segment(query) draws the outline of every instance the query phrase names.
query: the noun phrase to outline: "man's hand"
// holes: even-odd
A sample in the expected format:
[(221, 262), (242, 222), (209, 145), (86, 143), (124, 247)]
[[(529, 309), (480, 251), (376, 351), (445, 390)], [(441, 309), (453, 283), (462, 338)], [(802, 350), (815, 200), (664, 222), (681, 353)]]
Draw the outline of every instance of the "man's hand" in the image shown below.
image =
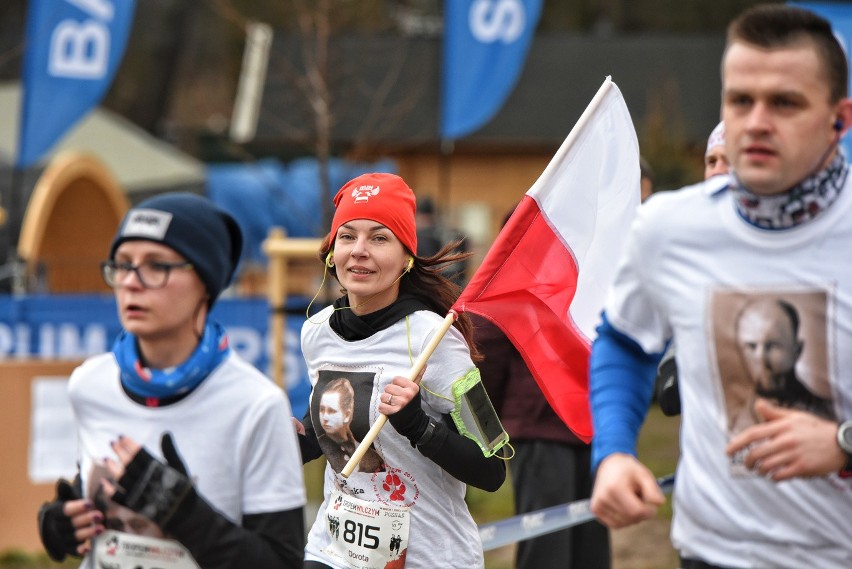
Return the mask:
[(846, 463), (846, 456), (836, 442), (838, 424), (807, 412), (779, 407), (764, 399), (758, 399), (754, 407), (757, 414), (764, 422), (748, 427), (731, 440), (725, 450), (731, 456), (749, 447), (744, 463), (747, 468), (755, 470), (777, 482), (791, 479), (823, 476), (840, 471)]
[(651, 471), (631, 455), (616, 453), (603, 460), (598, 469), (591, 499), (591, 510), (600, 521), (612, 529), (622, 528), (653, 517), (656, 513), (659, 506), (665, 502), (664, 495)]

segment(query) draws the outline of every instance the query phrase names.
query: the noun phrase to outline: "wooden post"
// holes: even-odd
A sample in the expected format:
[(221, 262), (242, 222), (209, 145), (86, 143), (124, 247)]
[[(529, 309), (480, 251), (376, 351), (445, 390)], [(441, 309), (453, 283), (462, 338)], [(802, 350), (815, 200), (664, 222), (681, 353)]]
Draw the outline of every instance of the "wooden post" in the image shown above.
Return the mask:
[(317, 257), (322, 241), (321, 239), (296, 238), (288, 239), (283, 229), (276, 227), (271, 229), (267, 238), (263, 243), (262, 247), (269, 260), (268, 279), (268, 299), (271, 311), (270, 322), (271, 337), (273, 341), (271, 374), (273, 379), (280, 387), (285, 388), (284, 373), (284, 349), (288, 271), (287, 263), (289, 259)]

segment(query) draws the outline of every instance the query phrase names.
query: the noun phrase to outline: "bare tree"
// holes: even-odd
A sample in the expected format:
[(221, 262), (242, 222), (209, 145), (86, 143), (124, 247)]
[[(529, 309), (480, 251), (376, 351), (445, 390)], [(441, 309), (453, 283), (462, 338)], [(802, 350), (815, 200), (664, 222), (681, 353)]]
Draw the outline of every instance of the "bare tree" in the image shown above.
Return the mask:
[[(381, 46), (365, 58), (372, 61), (356, 61), (348, 51), (352, 45), (352, 30), (367, 30), (371, 33), (393, 31), (396, 24), (382, 2), (334, 2), (330, 0), (292, 0), (287, 5), (289, 20), (285, 26), (279, 21), (276, 40), (279, 49), (273, 49), (268, 76), (272, 82), (280, 82), (280, 90), (297, 94), (298, 100), (289, 100), (276, 106), (264, 101), (266, 133), (273, 132), (276, 140), (307, 147), (318, 162), (319, 169), (323, 227), (329, 227), (333, 213), (330, 162), (335, 153), (345, 152), (361, 157), (369, 156), (395, 122), (415, 109), (418, 98), (415, 94), (427, 88), (436, 88), (425, 74), (420, 74), (416, 83), (405, 86), (412, 95), (390, 101), (392, 91), (399, 86), (400, 73), (407, 63), (405, 43), (398, 33), (384, 34)], [(345, 135), (336, 130), (345, 115), (351, 124), (353, 115), (357, 117), (357, 125), (348, 124)], [(379, 41), (372, 39), (353, 43), (361, 46)], [(389, 34), (393, 39), (393, 51), (386, 49)], [(375, 73), (375, 61), (381, 61), (381, 72)], [(344, 91), (358, 96), (334, 97)], [(224, 5), (230, 0), (216, 0)], [(365, 72), (371, 62), (374, 68)]]

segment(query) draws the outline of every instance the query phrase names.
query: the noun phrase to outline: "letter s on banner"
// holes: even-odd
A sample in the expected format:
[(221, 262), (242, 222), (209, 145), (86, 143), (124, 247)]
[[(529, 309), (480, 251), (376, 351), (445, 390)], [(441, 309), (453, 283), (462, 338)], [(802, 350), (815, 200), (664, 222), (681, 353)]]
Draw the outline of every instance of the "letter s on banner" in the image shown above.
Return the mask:
[(23, 67), (23, 86), (16, 167), (26, 167), (36, 162), (80, 119), (99, 103), (109, 87), (122, 59), (133, 19), (135, 0), (29, 0), (26, 28), (26, 48)]
[(475, 0), (471, 7), (469, 17), (471, 33), (479, 42), (490, 43), (498, 40), (506, 44), (516, 41), (523, 33), (526, 16), (525, 9), (520, 0)]
[(442, 79), (442, 105), (440, 134), (443, 139), (456, 139), (474, 132), (494, 117), (510, 94), (520, 76), (541, 12), (542, 0), (446, 0)]

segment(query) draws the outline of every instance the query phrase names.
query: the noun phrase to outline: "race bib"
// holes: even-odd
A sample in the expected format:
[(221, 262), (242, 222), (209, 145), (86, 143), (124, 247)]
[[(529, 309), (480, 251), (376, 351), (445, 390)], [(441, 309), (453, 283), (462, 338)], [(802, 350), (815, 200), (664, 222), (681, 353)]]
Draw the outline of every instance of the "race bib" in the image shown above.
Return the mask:
[(353, 569), (402, 569), (405, 564), (410, 523), (410, 507), (396, 507), (359, 499), (336, 490), (331, 493), (326, 511), (326, 527), (331, 543), (325, 551), (336, 560)]
[(95, 539), (93, 553), (96, 567), (100, 569), (200, 569), (198, 565), (185, 547), (176, 541), (141, 536), (112, 530), (108, 530)]

